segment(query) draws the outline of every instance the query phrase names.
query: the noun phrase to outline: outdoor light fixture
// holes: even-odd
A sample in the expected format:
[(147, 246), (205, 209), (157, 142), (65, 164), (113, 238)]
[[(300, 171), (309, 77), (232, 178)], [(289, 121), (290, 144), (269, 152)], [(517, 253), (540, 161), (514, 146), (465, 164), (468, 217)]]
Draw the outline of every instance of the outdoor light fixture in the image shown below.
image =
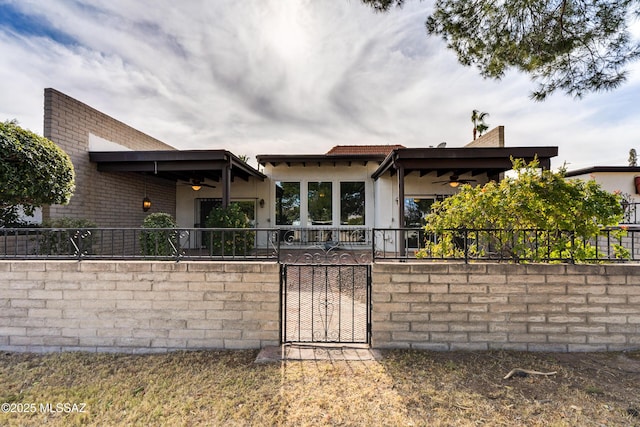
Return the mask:
[(151, 200), (146, 196), (145, 196), (142, 203), (142, 208), (144, 212), (147, 212), (151, 207)]
[(450, 181), (449, 184), (451, 187), (455, 188), (459, 186), (460, 184), (460, 182), (458, 181)]
[(201, 189), (201, 185), (194, 183), (191, 187), (193, 191), (199, 191)]
[(261, 208), (263, 208), (265, 204), (265, 200), (264, 199), (260, 199), (259, 202), (260, 209)]

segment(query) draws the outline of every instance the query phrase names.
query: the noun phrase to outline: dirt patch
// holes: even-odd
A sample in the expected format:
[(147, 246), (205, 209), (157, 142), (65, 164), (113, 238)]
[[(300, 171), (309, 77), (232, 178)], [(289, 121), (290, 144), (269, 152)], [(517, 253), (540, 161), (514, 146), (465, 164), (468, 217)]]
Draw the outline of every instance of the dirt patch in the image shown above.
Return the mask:
[[(413, 402), (410, 412), (411, 418), (430, 420), (429, 425), (447, 425), (440, 420), (451, 419), (451, 413), (457, 413), (456, 424), (461, 425), (523, 425), (640, 426), (640, 418), (637, 411), (640, 407), (640, 353), (605, 353), (575, 354), (500, 352), (437, 353), (395, 351), (387, 353), (383, 363), (394, 378), (398, 378), (397, 387), (406, 400)], [(544, 372), (557, 372), (553, 375), (515, 375), (509, 379), (503, 379), (514, 368)], [(406, 378), (405, 372), (411, 372), (411, 378)]]
[[(67, 353), (41, 355), (0, 353), (0, 403), (9, 404), (12, 411), (0, 413), (0, 426), (37, 425), (67, 426), (72, 425), (267, 425), (300, 426), (310, 425), (520, 426), (640, 426), (640, 352), (589, 354), (522, 353), (516, 352), (456, 352), (444, 353), (397, 350), (382, 352), (383, 358), (375, 361), (321, 360), (254, 364), (258, 351), (218, 352), (214, 351), (180, 352), (157, 355), (126, 355)], [(557, 373), (549, 376), (532, 375), (503, 378), (513, 368)], [(82, 412), (50, 411), (57, 403), (86, 404)], [(35, 411), (23, 411), (31, 403), (36, 404)]]

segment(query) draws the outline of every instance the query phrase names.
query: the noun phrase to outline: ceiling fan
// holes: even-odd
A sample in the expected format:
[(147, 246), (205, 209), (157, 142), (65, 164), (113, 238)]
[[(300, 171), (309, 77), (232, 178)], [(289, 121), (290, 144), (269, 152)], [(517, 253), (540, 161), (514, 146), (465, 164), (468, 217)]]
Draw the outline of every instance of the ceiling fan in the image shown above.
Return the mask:
[(476, 180), (472, 179), (460, 179), (458, 175), (454, 174), (452, 174), (449, 178), (448, 180), (436, 181), (432, 182), (435, 183), (441, 183), (444, 185), (448, 184), (449, 186), (453, 187), (457, 187), (461, 184), (467, 184), (472, 182), (476, 182)]
[(198, 191), (203, 187), (216, 188), (215, 186), (208, 184), (204, 183), (199, 179), (194, 179), (196, 178), (192, 179), (187, 183), (182, 183), (183, 185), (187, 185), (191, 186), (192, 190), (197, 191)]

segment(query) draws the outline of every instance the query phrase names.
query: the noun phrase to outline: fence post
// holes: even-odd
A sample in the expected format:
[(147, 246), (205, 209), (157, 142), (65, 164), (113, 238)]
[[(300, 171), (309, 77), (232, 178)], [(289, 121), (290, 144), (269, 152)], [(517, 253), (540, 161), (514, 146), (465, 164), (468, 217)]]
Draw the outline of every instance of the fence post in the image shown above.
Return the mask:
[(277, 249), (277, 257), (278, 263), (281, 263), (281, 230), (279, 227), (276, 231)]
[(570, 262), (571, 264), (575, 264), (574, 254), (575, 252), (575, 235), (573, 231), (571, 231), (571, 251), (570, 253), (571, 257)]
[(78, 261), (82, 260), (83, 241), (82, 236), (82, 231), (80, 230), (76, 230), (76, 235), (75, 237), (77, 241), (77, 247), (76, 247), (78, 254)]
[(176, 257), (175, 261), (178, 262), (180, 261), (181, 245), (180, 241), (181, 239), (181, 234), (179, 229), (176, 229), (175, 233), (177, 233), (176, 240), (175, 259)]
[(372, 261), (375, 261), (375, 228), (372, 228), (371, 230), (372, 234), (371, 241), (371, 250), (372, 258), (371, 256)]
[(465, 264), (468, 264), (469, 261), (468, 256), (468, 230), (465, 226), (463, 229), (464, 237), (464, 256)]

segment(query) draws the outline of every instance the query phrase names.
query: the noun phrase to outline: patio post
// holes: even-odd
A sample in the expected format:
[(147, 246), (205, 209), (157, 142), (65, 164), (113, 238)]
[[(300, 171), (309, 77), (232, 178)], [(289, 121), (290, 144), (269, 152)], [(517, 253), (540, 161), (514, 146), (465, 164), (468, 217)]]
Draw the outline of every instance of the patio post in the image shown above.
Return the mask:
[(405, 190), (405, 175), (404, 166), (401, 164), (399, 164), (397, 169), (398, 185), (398, 222), (400, 229), (398, 239), (400, 254), (399, 252), (400, 257), (404, 257), (406, 255), (405, 240), (405, 231), (403, 230), (405, 226), (404, 220), (405, 214), (404, 204)]
[(222, 207), (226, 208), (230, 205), (231, 182), (231, 169), (230, 158), (229, 162), (223, 166), (222, 175)]

